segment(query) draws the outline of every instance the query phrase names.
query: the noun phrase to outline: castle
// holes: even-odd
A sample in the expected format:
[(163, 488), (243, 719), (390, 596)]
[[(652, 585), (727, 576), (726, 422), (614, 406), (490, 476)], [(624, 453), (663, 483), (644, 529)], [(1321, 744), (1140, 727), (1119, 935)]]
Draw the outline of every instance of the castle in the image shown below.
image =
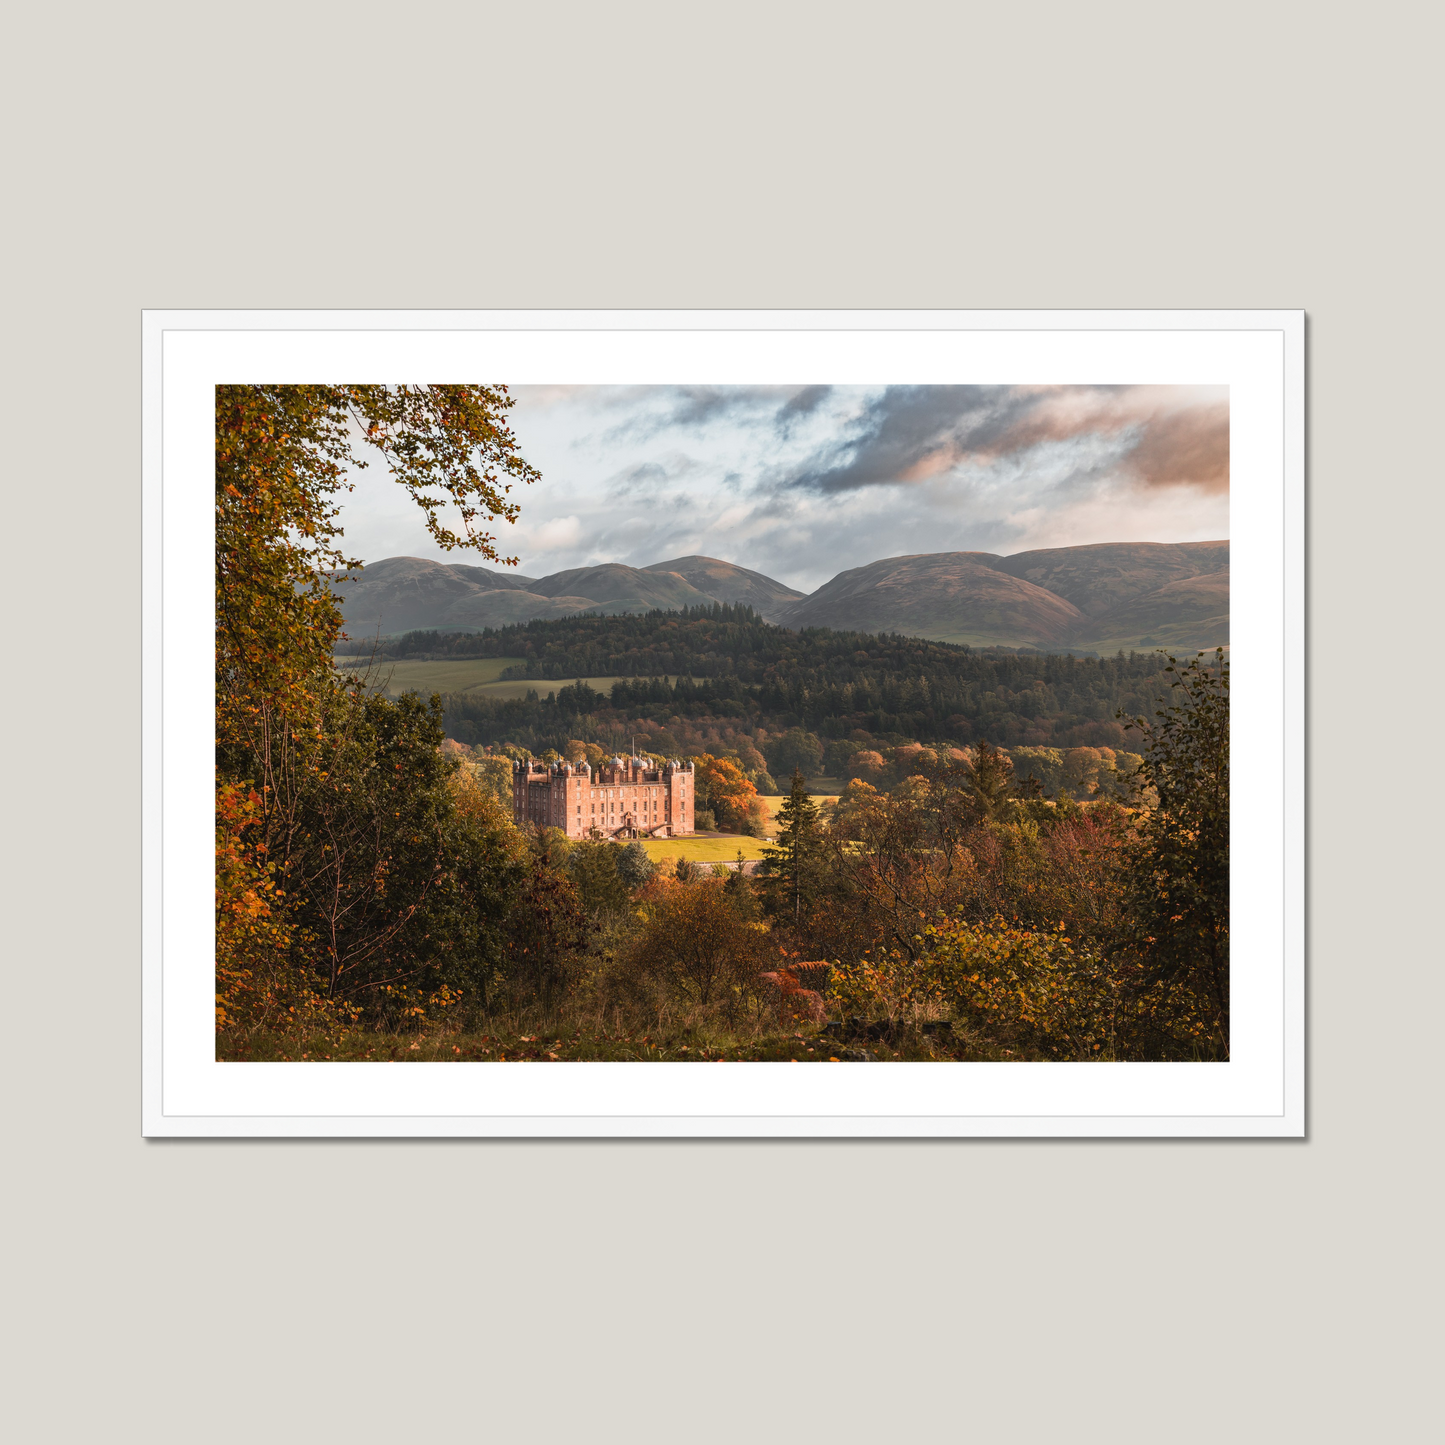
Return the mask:
[(585, 760), (574, 765), (562, 761), (548, 765), (534, 759), (514, 764), (513, 786), (514, 822), (561, 829), (572, 839), (597, 835), (615, 839), (680, 836), (694, 833), (693, 764), (672, 760), (658, 766), (639, 756), (614, 758), (593, 770)]

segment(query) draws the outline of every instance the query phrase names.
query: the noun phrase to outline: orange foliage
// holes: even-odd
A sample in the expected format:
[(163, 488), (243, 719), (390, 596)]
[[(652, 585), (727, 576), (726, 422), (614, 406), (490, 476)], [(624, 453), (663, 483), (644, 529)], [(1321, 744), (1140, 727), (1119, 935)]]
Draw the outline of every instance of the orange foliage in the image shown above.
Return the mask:
[(746, 823), (760, 811), (756, 789), (736, 762), (704, 753), (694, 759), (697, 791), (708, 797), (721, 827), (729, 831), (741, 831)]
[(240, 1012), (253, 1003), (260, 987), (257, 974), (267, 972), (266, 965), (285, 954), (291, 943), (292, 929), (286, 914), (285, 895), (277, 886), (264, 843), (252, 842), (248, 835), (260, 825), (262, 798), (255, 790), (243, 785), (227, 784), (217, 788), (215, 840), (216, 874), (216, 1022), (219, 1029), (235, 1022)]

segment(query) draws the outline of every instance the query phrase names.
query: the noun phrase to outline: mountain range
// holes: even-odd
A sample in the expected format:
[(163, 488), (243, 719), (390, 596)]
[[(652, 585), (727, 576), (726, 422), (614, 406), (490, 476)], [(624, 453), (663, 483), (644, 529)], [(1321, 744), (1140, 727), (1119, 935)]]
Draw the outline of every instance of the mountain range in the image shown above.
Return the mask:
[(640, 568), (611, 563), (534, 578), (496, 569), (407, 557), (387, 558), (335, 580), (350, 636), (357, 638), (425, 629), (466, 631), (587, 612), (609, 614), (670, 610), (719, 602), (747, 604), (767, 620), (786, 626), (898, 633), (948, 642), (1055, 650), (1110, 652), (1135, 647), (1208, 648), (1228, 643), (1229, 547), (1227, 540), (1177, 544), (1113, 543), (1036, 550), (1005, 556), (981, 552), (944, 552), (889, 558), (843, 572), (810, 595), (734, 563), (701, 556), (682, 557)]

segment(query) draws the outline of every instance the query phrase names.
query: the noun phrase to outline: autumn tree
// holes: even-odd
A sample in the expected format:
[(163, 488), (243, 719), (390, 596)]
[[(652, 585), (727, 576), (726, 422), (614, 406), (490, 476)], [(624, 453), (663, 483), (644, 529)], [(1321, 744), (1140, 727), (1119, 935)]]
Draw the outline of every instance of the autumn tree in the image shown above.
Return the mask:
[(719, 826), (730, 831), (747, 832), (756, 829), (763, 810), (755, 787), (736, 761), (703, 753), (694, 760), (696, 790), (700, 805), (711, 810), (716, 816)]
[(1229, 671), (1222, 647), (1211, 659), (1202, 653), (1184, 665), (1171, 657), (1165, 675), (1172, 675), (1172, 698), (1149, 718), (1133, 717), (1125, 725), (1142, 735), (1142, 760), (1135, 776), (1140, 791), (1152, 790), (1158, 804), (1141, 814), (1138, 844), (1133, 854), (1126, 943), (1142, 958), (1149, 978), (1202, 1000), (1210, 1017), (1214, 1047), (1226, 1058), (1229, 1050)]
[(646, 921), (631, 950), (635, 968), (659, 978), (676, 998), (705, 1007), (721, 1005), (729, 1012), (754, 995), (767, 934), (748, 922), (722, 879), (708, 877), (694, 882), (664, 882), (650, 905)]
[(853, 753), (845, 763), (843, 775), (850, 779), (862, 779), (868, 781), (876, 781), (885, 771), (887, 764), (881, 753), (872, 749), (859, 749)]
[(227, 938), (239, 879), (270, 880), (270, 889), (248, 890), (271, 910), (284, 898), (287, 917), (274, 926), (310, 973), (312, 986), (334, 1000), (364, 995), (374, 1002), (425, 977), (482, 979), (499, 961), (498, 931), (520, 872), (497, 828), (459, 808), (448, 786), (460, 763), (441, 755), (440, 711), (410, 698), (397, 703), (366, 694), (361, 679), (338, 677), (331, 660), (342, 626), (339, 589), (356, 561), (343, 554), (339, 504), (349, 469), (379, 458), (422, 510), (430, 534), (443, 549), (462, 547), (502, 562), (488, 526), (517, 516), (512, 487), (535, 479), (504, 419), (512, 400), (501, 387), (228, 385), (216, 389), (215, 471), (218, 926)]
[(341, 615), (331, 576), (361, 564), (343, 552), (338, 496), (349, 488), (345, 473), (378, 457), (422, 510), (430, 535), (445, 550), (464, 548), (510, 565), (517, 559), (500, 557), (488, 525), (517, 518), (519, 505), (509, 497), (515, 483), (531, 483), (539, 474), (523, 460), (504, 416), (513, 403), (504, 386), (226, 385), (216, 388), (215, 475), (216, 515), (216, 649), (218, 744), (257, 749), (259, 728), (278, 711), (294, 724), (302, 719), (331, 675), (331, 650), (341, 631)]

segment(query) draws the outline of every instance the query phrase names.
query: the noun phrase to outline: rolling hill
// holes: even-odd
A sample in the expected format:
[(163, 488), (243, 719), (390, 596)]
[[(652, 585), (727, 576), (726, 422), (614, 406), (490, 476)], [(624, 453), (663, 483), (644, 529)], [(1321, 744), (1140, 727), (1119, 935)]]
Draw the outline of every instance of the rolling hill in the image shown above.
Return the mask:
[(766, 621), (777, 621), (780, 613), (793, 603), (802, 600), (806, 595), (759, 573), (718, 559), (694, 555), (650, 565), (645, 571), (674, 573), (714, 600), (751, 606)]
[(986, 553), (940, 553), (888, 559), (843, 573), (779, 616), (784, 625), (901, 633), (947, 642), (1103, 652), (1140, 647), (1208, 648), (1228, 643), (1229, 544), (1225, 540), (1179, 544), (1125, 543), (1036, 550), (1002, 557)]
[(1209, 648), (1229, 642), (1229, 545), (1227, 540), (1177, 544), (1125, 543), (1042, 549), (1005, 556), (982, 552), (943, 552), (882, 559), (841, 573), (810, 595), (735, 564), (697, 554), (639, 568), (614, 563), (564, 571), (538, 578), (493, 569), (405, 557), (384, 559), (335, 581), (352, 638), (428, 629), (470, 631), (585, 613), (619, 614), (681, 609), (716, 602), (747, 604), (766, 620), (789, 627), (891, 632), (945, 642), (1057, 650), (1112, 652), (1133, 647)]
[(994, 564), (1005, 559), (986, 553), (939, 553), (890, 558), (841, 573), (819, 590), (787, 609), (779, 619), (787, 627), (825, 626), (837, 630), (896, 632), (935, 640), (980, 645), (1067, 647), (1085, 617), (1070, 601), (1038, 585), (997, 570)]
[(537, 578), (481, 567), (451, 564), (411, 557), (387, 558), (333, 579), (349, 634), (354, 638), (422, 630), (469, 631), (590, 612), (613, 614), (671, 610), (732, 600), (743, 585), (762, 595), (796, 598), (802, 595), (758, 574), (705, 558), (686, 558), (697, 578), (707, 583), (710, 568), (722, 591), (699, 587), (665, 563), (642, 570), (615, 563), (569, 570)]
[(1088, 617), (1098, 617), (1178, 580), (1221, 571), (1227, 577), (1230, 544), (1222, 541), (1178, 544), (1134, 543), (1104, 544), (1030, 551), (1000, 558), (993, 564), (998, 570), (1029, 581), (1067, 599)]
[(717, 600), (674, 573), (650, 569), (641, 570), (619, 564), (604, 565), (558, 572), (529, 585), (531, 590), (545, 597), (585, 597), (591, 599), (593, 608), (609, 612), (644, 612), (656, 609), (676, 610)]

